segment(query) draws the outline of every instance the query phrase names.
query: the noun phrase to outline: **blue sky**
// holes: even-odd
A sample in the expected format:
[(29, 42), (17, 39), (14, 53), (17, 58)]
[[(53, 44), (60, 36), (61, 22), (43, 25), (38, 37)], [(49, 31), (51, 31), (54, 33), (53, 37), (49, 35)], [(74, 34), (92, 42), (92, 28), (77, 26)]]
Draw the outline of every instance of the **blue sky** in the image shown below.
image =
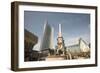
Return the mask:
[(65, 45), (67, 46), (68, 45), (74, 44), (80, 37), (84, 39), (88, 44), (90, 40), (90, 14), (74, 13), (68, 13), (52, 12), (43, 12), (29, 11), (25, 11), (24, 14), (24, 28), (33, 33), (37, 36), (38, 36), (39, 40), (37, 45), (36, 45), (34, 49), (39, 50), (40, 43), (43, 35), (43, 30), (45, 21), (47, 20), (49, 25), (54, 28), (54, 38), (52, 39), (54, 39), (53, 43), (54, 41), (54, 47), (57, 43), (58, 27), (58, 24), (61, 24), (62, 26), (62, 34), (65, 41)]

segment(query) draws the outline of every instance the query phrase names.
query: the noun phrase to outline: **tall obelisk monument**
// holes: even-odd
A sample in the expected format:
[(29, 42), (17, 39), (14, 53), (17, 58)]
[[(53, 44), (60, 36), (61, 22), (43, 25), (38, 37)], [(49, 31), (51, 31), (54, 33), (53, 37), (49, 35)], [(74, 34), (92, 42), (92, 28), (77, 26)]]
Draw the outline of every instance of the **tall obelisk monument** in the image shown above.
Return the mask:
[(59, 25), (59, 30), (58, 37), (62, 37), (61, 25), (60, 23)]
[(57, 41), (57, 54), (60, 55), (65, 53), (65, 47), (64, 40), (62, 34), (62, 28), (60, 23), (59, 25), (59, 29)]

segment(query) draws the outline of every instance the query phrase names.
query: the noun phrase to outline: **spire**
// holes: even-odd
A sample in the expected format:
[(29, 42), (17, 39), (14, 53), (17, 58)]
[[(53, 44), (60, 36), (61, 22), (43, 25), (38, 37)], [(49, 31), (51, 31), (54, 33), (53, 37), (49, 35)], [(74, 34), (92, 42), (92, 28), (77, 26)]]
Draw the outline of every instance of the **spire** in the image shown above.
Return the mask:
[(62, 37), (61, 26), (61, 24), (59, 24), (59, 30), (58, 37)]
[(44, 25), (44, 32), (45, 30), (45, 29), (48, 24), (47, 18), (46, 20), (45, 18)]
[(46, 17), (44, 20), (44, 24), (47, 25), (48, 23), (48, 21)]

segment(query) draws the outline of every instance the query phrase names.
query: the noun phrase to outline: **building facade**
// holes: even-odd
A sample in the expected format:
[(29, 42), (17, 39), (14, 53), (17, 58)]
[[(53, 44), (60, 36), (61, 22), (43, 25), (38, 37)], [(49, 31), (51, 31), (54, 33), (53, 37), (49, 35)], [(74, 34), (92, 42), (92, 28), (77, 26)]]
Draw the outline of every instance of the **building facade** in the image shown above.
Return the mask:
[(40, 48), (41, 51), (47, 49), (52, 49), (53, 47), (53, 29), (48, 23), (47, 21), (44, 26), (44, 29), (43, 36)]
[[(36, 58), (38, 53), (37, 51), (33, 50), (34, 46), (36, 45), (38, 41), (38, 37), (34, 34), (25, 29), (24, 32), (24, 61), (33, 61), (38, 59)], [(35, 58), (34, 56), (35, 53)]]

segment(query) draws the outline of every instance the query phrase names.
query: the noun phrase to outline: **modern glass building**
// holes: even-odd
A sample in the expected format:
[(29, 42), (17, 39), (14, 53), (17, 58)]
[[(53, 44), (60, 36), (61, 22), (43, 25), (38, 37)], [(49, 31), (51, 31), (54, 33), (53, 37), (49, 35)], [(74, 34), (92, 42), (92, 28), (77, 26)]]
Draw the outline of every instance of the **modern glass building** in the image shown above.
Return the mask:
[(47, 21), (44, 26), (43, 38), (41, 44), (40, 49), (41, 51), (47, 49), (52, 49), (53, 47), (53, 29), (48, 23)]
[(67, 51), (69, 51), (71, 53), (76, 53), (85, 52), (89, 52), (90, 51), (90, 47), (89, 46), (84, 40), (80, 38), (77, 44), (72, 45), (68, 46), (67, 47)]

